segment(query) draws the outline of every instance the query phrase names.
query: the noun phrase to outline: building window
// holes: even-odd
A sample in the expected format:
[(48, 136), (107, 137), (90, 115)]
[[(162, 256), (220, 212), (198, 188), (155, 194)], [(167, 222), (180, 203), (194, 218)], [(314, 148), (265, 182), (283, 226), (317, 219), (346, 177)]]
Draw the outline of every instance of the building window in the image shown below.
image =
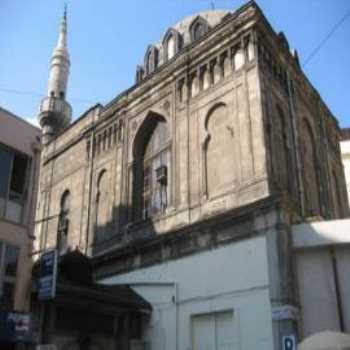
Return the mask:
[(109, 205), (108, 196), (110, 189), (108, 181), (108, 174), (106, 170), (102, 170), (99, 175), (97, 183), (96, 208), (96, 227), (95, 232), (96, 230), (95, 242), (102, 241), (107, 237), (108, 226), (110, 222), (109, 213)]
[(18, 223), (22, 223), (23, 219), (23, 215), (27, 194), (27, 188), (28, 184), (30, 160), (27, 156), (18, 153), (10, 149), (0, 146), (0, 217), (3, 217), (8, 220)]
[(166, 33), (163, 39), (163, 53), (164, 61), (170, 60), (172, 58), (176, 55), (179, 50), (181, 50), (183, 41), (182, 37), (178, 31), (173, 28), (170, 28)]
[(169, 36), (167, 43), (167, 58), (170, 59), (175, 56), (176, 50), (176, 44), (175, 37), (172, 35)]
[(196, 74), (193, 74), (191, 78), (191, 86), (190, 91), (191, 93), (191, 97), (194, 97), (198, 95), (200, 91), (199, 86), (199, 80)]
[(168, 189), (170, 185), (170, 135), (167, 123), (163, 117), (151, 115), (145, 122), (143, 130), (136, 140), (136, 161), (134, 190), (136, 194), (135, 205), (142, 209), (135, 208), (138, 217), (145, 219), (164, 213), (170, 201), (170, 195)]
[(68, 242), (69, 222), (70, 206), (71, 197), (70, 199), (70, 193), (67, 189), (63, 194), (61, 198), (59, 218), (58, 224), (57, 241), (57, 249), (60, 254), (67, 252)]
[(14, 308), (14, 301), (16, 281), (17, 269), (19, 252), (19, 248), (13, 245), (8, 244), (0, 241), (0, 310), (10, 310)]
[(209, 26), (206, 20), (203, 18), (199, 16), (200, 17), (195, 18), (191, 25), (190, 26), (190, 30), (191, 40), (193, 41), (197, 40), (204, 35), (209, 31)]
[(152, 46), (150, 46), (147, 51), (146, 56), (145, 62), (146, 72), (147, 74), (151, 74), (152, 73), (157, 69), (158, 65), (158, 50), (156, 47)]

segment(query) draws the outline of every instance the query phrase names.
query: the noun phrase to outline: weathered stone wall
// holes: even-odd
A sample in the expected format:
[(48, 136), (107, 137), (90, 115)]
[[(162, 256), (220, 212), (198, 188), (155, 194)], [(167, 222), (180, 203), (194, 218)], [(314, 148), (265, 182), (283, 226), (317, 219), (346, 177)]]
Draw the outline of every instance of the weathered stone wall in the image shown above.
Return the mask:
[[(137, 139), (143, 137), (142, 129), (152, 112), (165, 118), (171, 134), (171, 159), (169, 173), (170, 202), (164, 216), (153, 219), (154, 231), (160, 233), (242, 205), (248, 204), (269, 195), (267, 179), (265, 145), (256, 54), (252, 29), (254, 22), (254, 12), (248, 12), (245, 17), (235, 19), (237, 26), (234, 31), (230, 21), (218, 28), (216, 33), (186, 52), (171, 64), (166, 65), (139, 85), (123, 94), (104, 108), (93, 109), (47, 146), (44, 152), (41, 197), (41, 208), (38, 212), (38, 218), (44, 221), (37, 227), (41, 248), (55, 246), (61, 197), (65, 190), (70, 190), (72, 198), (69, 219), (69, 245), (73, 248), (77, 246), (84, 250), (93, 244), (125, 233), (125, 224), (129, 229), (133, 221), (132, 210), (135, 205), (134, 194), (140, 184), (133, 182), (134, 146)], [(103, 192), (103, 204), (97, 204), (100, 193), (98, 184), (102, 173), (108, 190)], [(97, 229), (96, 218), (101, 214), (105, 225)], [(104, 237), (95, 237), (95, 233)]]
[[(263, 26), (258, 34), (259, 68), (262, 90), (262, 97), (268, 153), (268, 166), (273, 190), (288, 194), (288, 201), (294, 202), (292, 210), (303, 217), (321, 216), (325, 218), (345, 217), (348, 212), (348, 207), (344, 193), (345, 189), (344, 177), (339, 149), (339, 139), (340, 131), (336, 120), (301, 70), (297, 56), (290, 53), (288, 42), (281, 34), (276, 35), (269, 26)], [(339, 192), (338, 196), (335, 191)]]

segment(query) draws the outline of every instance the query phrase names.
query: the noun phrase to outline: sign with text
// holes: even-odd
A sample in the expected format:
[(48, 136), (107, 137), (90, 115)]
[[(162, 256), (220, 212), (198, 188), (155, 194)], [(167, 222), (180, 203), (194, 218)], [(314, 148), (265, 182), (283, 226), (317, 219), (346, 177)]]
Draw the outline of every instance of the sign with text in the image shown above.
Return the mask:
[(11, 342), (27, 342), (31, 341), (30, 316), (28, 313), (14, 312), (0, 312), (0, 341)]
[(38, 292), (38, 296), (39, 300), (49, 300), (54, 298), (56, 293), (57, 266), (57, 250), (52, 250), (45, 253), (41, 256), (40, 263), (40, 269), (38, 285), (39, 284)]

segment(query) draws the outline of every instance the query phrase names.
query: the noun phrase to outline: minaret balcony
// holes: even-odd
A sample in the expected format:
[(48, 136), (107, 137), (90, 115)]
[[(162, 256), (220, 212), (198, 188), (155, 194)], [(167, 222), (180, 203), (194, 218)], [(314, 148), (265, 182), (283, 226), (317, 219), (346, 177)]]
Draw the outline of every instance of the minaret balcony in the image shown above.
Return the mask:
[(46, 113), (52, 113), (61, 115), (65, 117), (65, 119), (66, 119), (70, 120), (72, 115), (72, 109), (70, 105), (64, 100), (62, 98), (52, 97), (54, 96), (50, 96), (45, 98), (41, 101), (41, 103), (39, 109), (39, 114)]

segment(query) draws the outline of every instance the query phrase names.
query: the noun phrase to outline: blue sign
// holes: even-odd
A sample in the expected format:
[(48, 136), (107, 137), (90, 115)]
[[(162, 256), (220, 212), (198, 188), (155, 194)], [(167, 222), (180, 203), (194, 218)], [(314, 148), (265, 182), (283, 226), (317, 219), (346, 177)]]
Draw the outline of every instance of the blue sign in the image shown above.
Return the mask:
[(28, 313), (12, 312), (0, 312), (0, 341), (12, 343), (10, 342), (31, 342), (30, 316)]
[(56, 290), (57, 264), (57, 250), (52, 250), (45, 253), (41, 256), (40, 263), (39, 285), (38, 292), (38, 298), (41, 300), (47, 300), (55, 298)]

